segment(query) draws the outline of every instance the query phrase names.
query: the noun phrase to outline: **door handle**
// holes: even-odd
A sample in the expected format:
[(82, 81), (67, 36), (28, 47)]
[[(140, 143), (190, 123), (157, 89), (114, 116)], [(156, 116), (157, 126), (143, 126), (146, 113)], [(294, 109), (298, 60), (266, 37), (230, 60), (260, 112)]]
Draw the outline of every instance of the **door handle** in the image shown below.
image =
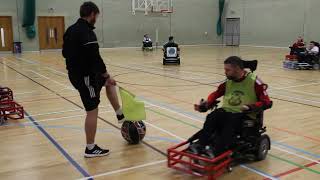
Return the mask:
[(54, 28), (54, 37), (57, 44), (58, 41), (58, 33), (57, 28)]
[(2, 47), (6, 47), (5, 44), (5, 35), (4, 28), (0, 28), (1, 40), (1, 45)]

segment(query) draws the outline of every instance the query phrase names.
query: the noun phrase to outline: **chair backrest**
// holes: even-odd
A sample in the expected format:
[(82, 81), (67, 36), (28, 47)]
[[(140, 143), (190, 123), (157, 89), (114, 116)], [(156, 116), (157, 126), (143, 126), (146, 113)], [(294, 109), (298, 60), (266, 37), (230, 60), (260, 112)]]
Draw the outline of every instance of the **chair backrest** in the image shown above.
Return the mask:
[(257, 68), (258, 61), (256, 60), (246, 60), (242, 61), (244, 62), (244, 68), (247, 68), (251, 70), (251, 72), (254, 72)]
[(177, 47), (167, 47), (166, 50), (166, 56), (170, 58), (170, 57), (174, 58), (172, 57), (177, 57)]
[(319, 51), (317, 55), (319, 58), (320, 54), (320, 45), (317, 41), (315, 44), (319, 49)]

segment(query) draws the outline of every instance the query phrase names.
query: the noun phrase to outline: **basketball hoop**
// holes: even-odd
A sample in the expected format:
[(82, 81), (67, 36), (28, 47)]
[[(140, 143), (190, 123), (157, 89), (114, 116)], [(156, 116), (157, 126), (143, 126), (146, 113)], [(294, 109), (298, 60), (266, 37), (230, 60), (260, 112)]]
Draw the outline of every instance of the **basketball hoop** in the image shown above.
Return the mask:
[(169, 14), (174, 12), (171, 10), (165, 9), (160, 11), (162, 13), (168, 13)]
[(173, 7), (172, 0), (132, 0), (132, 11), (133, 15), (135, 15), (136, 11), (144, 12), (147, 17), (149, 15), (154, 16), (159, 16), (157, 15), (167, 16), (167, 14), (173, 13)]
[(173, 11), (168, 9), (164, 9), (160, 10), (156, 11), (158, 10), (155, 10), (151, 7), (150, 13), (145, 15), (152, 15), (150, 16), (155, 15), (157, 15), (155, 16), (161, 15), (165, 17), (166, 17), (168, 13), (169, 14), (173, 13)]

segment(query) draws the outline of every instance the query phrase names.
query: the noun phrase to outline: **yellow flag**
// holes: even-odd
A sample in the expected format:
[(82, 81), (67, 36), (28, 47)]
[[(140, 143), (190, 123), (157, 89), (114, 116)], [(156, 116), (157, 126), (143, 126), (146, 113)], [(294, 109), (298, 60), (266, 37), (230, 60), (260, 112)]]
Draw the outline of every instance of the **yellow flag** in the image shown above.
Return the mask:
[(126, 120), (131, 121), (135, 121), (146, 120), (146, 116), (145, 107), (144, 103), (136, 100), (134, 95), (121, 87), (119, 87), (119, 90), (122, 102), (122, 109)]

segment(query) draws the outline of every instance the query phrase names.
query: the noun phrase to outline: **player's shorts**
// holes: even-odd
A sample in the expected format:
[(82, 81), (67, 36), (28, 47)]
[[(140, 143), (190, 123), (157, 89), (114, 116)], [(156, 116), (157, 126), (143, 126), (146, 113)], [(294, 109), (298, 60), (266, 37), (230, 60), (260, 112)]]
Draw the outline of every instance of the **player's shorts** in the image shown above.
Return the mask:
[(78, 91), (80, 95), (81, 99), (86, 111), (91, 111), (97, 108), (100, 102), (100, 92), (106, 81), (106, 80), (101, 74), (97, 74), (86, 76), (81, 76), (77, 75), (69, 74), (69, 79), (72, 84)]

